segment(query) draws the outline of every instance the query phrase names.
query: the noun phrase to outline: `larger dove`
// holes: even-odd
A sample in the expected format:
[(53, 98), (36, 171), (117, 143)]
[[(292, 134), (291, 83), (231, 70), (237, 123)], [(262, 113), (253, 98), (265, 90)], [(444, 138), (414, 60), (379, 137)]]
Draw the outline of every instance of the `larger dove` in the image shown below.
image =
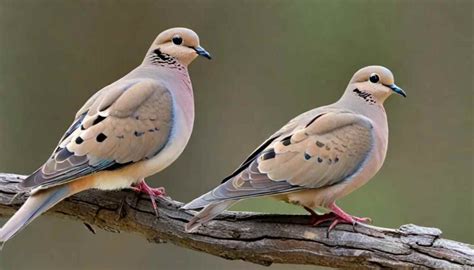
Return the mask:
[[(377, 173), (383, 164), (386, 155), (388, 142), (388, 129), (387, 118), (383, 103), (393, 92), (406, 97), (405, 92), (395, 84), (393, 74), (387, 68), (380, 66), (369, 66), (361, 69), (354, 74), (341, 98), (333, 104), (317, 108), (297, 116), (272, 135), (260, 146), (230, 175), (216, 188), (185, 205), (183, 209), (203, 209), (190, 220), (185, 229), (189, 232), (195, 231), (201, 224), (208, 221), (238, 201), (254, 197), (269, 196), (294, 204), (302, 206), (313, 215), (313, 224), (317, 224), (332, 219), (330, 230), (339, 223), (348, 223), (365, 222), (370, 219), (351, 216), (338, 207), (335, 202), (363, 185)], [(329, 209), (331, 213), (319, 215), (311, 209), (318, 207)]]
[[(144, 182), (144, 178), (163, 170), (176, 160), (183, 151), (191, 135), (194, 119), (194, 109), (193, 90), (187, 67), (198, 55), (211, 59), (210, 54), (200, 46), (199, 37), (192, 30), (184, 28), (173, 28), (160, 33), (149, 48), (142, 63), (136, 68), (119, 80), (103, 88), (91, 97), (77, 113), (74, 121), (60, 140), (58, 145), (44, 165), (22, 182), (23, 187), (32, 189), (31, 195), (25, 203), (0, 230), (0, 245), (11, 238), (41, 214), (65, 198), (86, 189), (114, 190), (133, 186), (136, 190), (144, 192), (153, 197), (163, 195), (163, 188), (152, 189)], [(155, 201), (152, 199), (156, 211)]]

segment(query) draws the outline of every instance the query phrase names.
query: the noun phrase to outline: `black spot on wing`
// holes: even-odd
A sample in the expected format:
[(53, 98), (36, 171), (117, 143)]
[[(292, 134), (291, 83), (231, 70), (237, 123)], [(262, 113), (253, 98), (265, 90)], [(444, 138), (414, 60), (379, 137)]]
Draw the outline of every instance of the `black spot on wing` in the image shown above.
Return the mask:
[(281, 140), (282, 144), (285, 146), (287, 146), (291, 144), (291, 139), (292, 135), (291, 135), (289, 136), (288, 136)]
[(274, 150), (275, 149), (270, 149), (268, 150), (264, 153), (262, 155), (262, 160), (266, 160), (275, 158), (276, 154)]
[(230, 175), (223, 179), (221, 183), (224, 183), (230, 179), (234, 177), (247, 168), (251, 163), (251, 162), (255, 160), (259, 154), (273, 142), (278, 136), (276, 136), (271, 138), (266, 141), (259, 147), (247, 157), (247, 159)]
[(84, 141), (80, 136), (78, 137), (77, 137), (75, 141), (77, 143), (75, 144), (80, 144)]
[(65, 138), (69, 137), (73, 132), (81, 126), (82, 122), (87, 114), (87, 112), (85, 112), (79, 116), (69, 128), (65, 133), (62, 138), (58, 144), (58, 145), (62, 143), (60, 142), (63, 142)]
[(144, 135), (145, 132), (143, 132), (135, 131), (134, 134), (136, 137), (140, 137), (140, 136)]
[(93, 121), (92, 125), (95, 125), (99, 123), (105, 119), (107, 118), (99, 115), (98, 115), (96, 119)]
[(101, 133), (97, 135), (96, 140), (98, 142), (102, 142), (106, 140), (107, 138), (107, 136), (105, 134)]

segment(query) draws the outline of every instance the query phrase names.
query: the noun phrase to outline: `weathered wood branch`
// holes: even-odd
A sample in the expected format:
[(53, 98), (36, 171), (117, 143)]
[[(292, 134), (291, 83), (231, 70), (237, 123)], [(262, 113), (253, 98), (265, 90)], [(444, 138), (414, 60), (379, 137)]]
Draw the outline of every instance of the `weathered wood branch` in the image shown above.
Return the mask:
[[(167, 242), (233, 260), (238, 259), (264, 265), (276, 263), (321, 265), (335, 267), (349, 267), (378, 268), (382, 267), (403, 268), (470, 268), (474, 266), (474, 251), (470, 245), (440, 238), (441, 233), (440, 229), (421, 227), (414, 225), (404, 225), (397, 229), (391, 229), (368, 226), (356, 226), (340, 225), (327, 236), (327, 227), (308, 227), (309, 217), (301, 215), (278, 215), (226, 212), (217, 219), (200, 228), (196, 234), (186, 234), (182, 228), (191, 215), (178, 209), (183, 203), (171, 200), (158, 200), (159, 217), (156, 217), (148, 199), (130, 191), (107, 192), (92, 190), (75, 195), (54, 207), (49, 213), (81, 221), (89, 226), (96, 226), (107, 231), (118, 232), (124, 231), (141, 234), (150, 241), (158, 243)], [(26, 199), (28, 195), (13, 196), (20, 191), (18, 184), (25, 176), (0, 173), (0, 216), (10, 216)]]

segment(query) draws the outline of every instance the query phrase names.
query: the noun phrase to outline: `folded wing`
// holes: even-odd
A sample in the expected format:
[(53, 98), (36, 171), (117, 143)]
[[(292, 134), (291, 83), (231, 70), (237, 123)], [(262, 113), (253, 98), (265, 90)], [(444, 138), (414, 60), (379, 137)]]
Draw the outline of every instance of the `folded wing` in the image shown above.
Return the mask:
[(333, 185), (344, 181), (356, 173), (361, 167), (372, 149), (374, 138), (372, 123), (369, 119), (361, 115), (346, 111), (330, 111), (321, 113), (290, 122), (291, 128), (285, 127), (273, 137), (272, 137), (255, 152), (222, 184), (189, 204), (185, 208), (200, 208), (210, 203), (228, 200), (238, 200), (246, 198), (284, 193), (306, 188), (318, 188)]
[(152, 80), (144, 80), (137, 82), (125, 83), (106, 87), (93, 96), (79, 111), (74, 122), (64, 135), (55, 151), (45, 164), (23, 182), (23, 187), (46, 188), (68, 182), (73, 180), (99, 171), (117, 169), (125, 165), (154, 157), (165, 145), (171, 132), (173, 112), (173, 103), (171, 94), (164, 85)]

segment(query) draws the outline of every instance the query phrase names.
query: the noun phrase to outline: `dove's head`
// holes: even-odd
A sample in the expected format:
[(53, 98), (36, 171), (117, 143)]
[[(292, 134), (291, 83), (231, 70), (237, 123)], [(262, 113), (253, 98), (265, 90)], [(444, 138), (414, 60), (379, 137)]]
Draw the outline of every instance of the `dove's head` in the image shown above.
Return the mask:
[(164, 64), (169, 63), (173, 64), (173, 60), (175, 59), (183, 65), (187, 66), (198, 56), (202, 56), (211, 59), (210, 55), (200, 44), (198, 35), (192, 30), (185, 28), (178, 27), (166, 30), (160, 33), (151, 46), (145, 60), (155, 64)]
[(394, 76), (390, 70), (382, 66), (367, 66), (357, 71), (354, 75), (349, 83), (346, 94), (350, 95), (354, 95), (365, 100), (367, 103), (372, 104), (378, 103), (382, 104), (393, 92), (406, 97), (406, 93), (395, 84)]

